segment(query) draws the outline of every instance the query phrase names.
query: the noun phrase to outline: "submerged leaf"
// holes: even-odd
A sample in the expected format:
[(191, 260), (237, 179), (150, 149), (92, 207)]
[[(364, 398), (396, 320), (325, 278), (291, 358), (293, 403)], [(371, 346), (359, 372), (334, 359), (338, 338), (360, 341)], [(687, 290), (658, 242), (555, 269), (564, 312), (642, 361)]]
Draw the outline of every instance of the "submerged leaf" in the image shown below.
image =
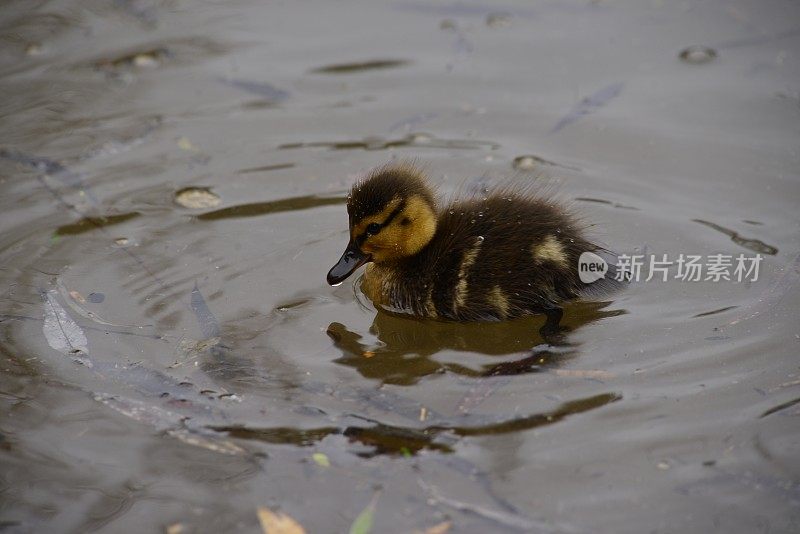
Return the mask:
[(262, 530), (264, 534), (305, 534), (304, 528), (296, 521), (291, 517), (280, 512), (276, 513), (265, 507), (257, 507), (257, 514)]
[(374, 520), (374, 512), (379, 494), (377, 492), (368, 505), (358, 516), (353, 523), (350, 529), (350, 534), (368, 534), (371, 532)]
[(43, 333), (49, 345), (54, 349), (66, 355), (88, 354), (88, 341), (82, 329), (69, 315), (65, 309), (61, 306), (56, 298), (57, 293), (54, 289), (41, 294), (44, 304), (44, 312)]
[(312, 455), (312, 459), (319, 465), (322, 467), (330, 467), (330, 462), (327, 456), (323, 453), (316, 452)]
[(423, 534), (443, 534), (447, 533), (450, 529), (452, 525), (452, 521), (445, 521), (443, 522), (428, 528), (421, 533)]

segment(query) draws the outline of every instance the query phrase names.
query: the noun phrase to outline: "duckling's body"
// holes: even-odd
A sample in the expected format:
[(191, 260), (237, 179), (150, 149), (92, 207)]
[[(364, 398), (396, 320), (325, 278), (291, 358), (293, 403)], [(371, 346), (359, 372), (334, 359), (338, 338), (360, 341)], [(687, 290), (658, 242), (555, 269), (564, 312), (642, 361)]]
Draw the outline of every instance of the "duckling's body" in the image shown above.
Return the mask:
[(541, 313), (558, 323), (562, 303), (581, 295), (588, 287), (578, 277), (578, 258), (585, 251), (603, 252), (602, 248), (584, 238), (580, 228), (564, 208), (551, 200), (539, 197), (518, 188), (506, 187), (437, 209), (433, 195), (422, 174), (410, 165), (382, 167), (354, 186), (348, 198), (348, 212), (350, 216), (351, 241), (343, 257), (327, 276), (330, 283), (339, 283), (363, 263), (369, 262), (362, 283), (363, 292), (380, 308), (416, 316), (461, 321), (494, 321)]

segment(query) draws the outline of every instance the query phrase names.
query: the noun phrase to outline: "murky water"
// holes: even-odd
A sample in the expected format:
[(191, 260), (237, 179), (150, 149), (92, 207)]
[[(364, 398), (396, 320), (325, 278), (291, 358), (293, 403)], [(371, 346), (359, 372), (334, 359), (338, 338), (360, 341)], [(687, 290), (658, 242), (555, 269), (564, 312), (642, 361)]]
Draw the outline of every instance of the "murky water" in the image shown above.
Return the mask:
[[(436, 527), (454, 532), (796, 532), (800, 525), (800, 244), (797, 213), (800, 193), (800, 9), (795, 2), (442, 2), (298, 3), (75, 0), (5, 3), (0, 12), (0, 226), (0, 347), (2, 351), (0, 441), (0, 525), (8, 532), (174, 531), (259, 532), (258, 507), (287, 513), (311, 532), (346, 532), (362, 510), (372, 511), (375, 532), (413, 532)], [(506, 178), (553, 181), (611, 247), (629, 254), (763, 256), (757, 281), (681, 281), (675, 267), (604, 302), (575, 303), (566, 310), (569, 346), (550, 347), (537, 335), (542, 317), (486, 326), (424, 322), (377, 313), (349, 283), (329, 289), (324, 278), (346, 241), (345, 191), (358, 174), (394, 158), (416, 158), (444, 194)]]

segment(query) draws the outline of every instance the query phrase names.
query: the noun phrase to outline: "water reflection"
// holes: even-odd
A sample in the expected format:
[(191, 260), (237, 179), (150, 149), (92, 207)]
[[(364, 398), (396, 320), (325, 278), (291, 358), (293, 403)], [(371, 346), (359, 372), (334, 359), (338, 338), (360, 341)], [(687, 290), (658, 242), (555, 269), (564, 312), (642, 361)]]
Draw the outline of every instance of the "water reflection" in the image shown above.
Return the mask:
[[(577, 347), (569, 344), (557, 347), (547, 344), (539, 332), (545, 317), (539, 316), (497, 323), (460, 323), (414, 319), (378, 311), (369, 330), (377, 339), (376, 343), (363, 342), (363, 336), (334, 321), (326, 331), (343, 355), (334, 362), (354, 368), (364, 377), (380, 380), (385, 383), (404, 385), (414, 385), (422, 376), (448, 371), (471, 377), (510, 375), (537, 372), (546, 367), (556, 365), (577, 352)], [(604, 318), (624, 314), (625, 310), (603, 310), (609, 302), (583, 302), (570, 305), (566, 310), (562, 324), (567, 332)], [(517, 355), (521, 358), (485, 365), (477, 370), (455, 362), (440, 362), (430, 357), (446, 350), (477, 353), (492, 356)]]
[(347, 437), (349, 442), (364, 445), (368, 449), (355, 453), (359, 456), (368, 457), (379, 455), (413, 455), (425, 449), (450, 454), (460, 438), (515, 433), (558, 423), (569, 416), (597, 409), (622, 399), (620, 393), (609, 392), (562, 403), (553, 410), (520, 417), (500, 418), (489, 416), (467, 414), (453, 417), (437, 417), (432, 425), (396, 426), (352, 414), (344, 418), (347, 424), (307, 429), (302, 429), (287, 427), (255, 428), (239, 425), (207, 426), (208, 430), (225, 433), (227, 436), (245, 440), (255, 440), (272, 444), (292, 444), (300, 446), (312, 446), (328, 436), (341, 435)]

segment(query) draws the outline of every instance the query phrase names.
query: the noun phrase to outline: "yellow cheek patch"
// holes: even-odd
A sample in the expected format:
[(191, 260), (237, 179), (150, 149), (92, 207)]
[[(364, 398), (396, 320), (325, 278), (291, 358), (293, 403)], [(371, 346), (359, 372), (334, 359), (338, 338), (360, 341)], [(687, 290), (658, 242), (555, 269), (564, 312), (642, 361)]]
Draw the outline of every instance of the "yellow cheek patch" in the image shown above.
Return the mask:
[[(424, 246), (428, 244), (433, 237), (436, 231), (437, 222), (436, 215), (429, 204), (422, 198), (416, 195), (408, 198), (405, 209), (398, 216), (392, 225), (399, 225), (402, 230), (403, 237), (400, 241), (403, 255), (413, 255), (420, 251)], [(401, 226), (404, 219), (409, 221), (408, 226)]]
[(547, 235), (541, 243), (532, 245), (532, 252), (534, 260), (538, 262), (550, 261), (564, 267), (568, 265), (568, 260), (562, 244), (552, 235)]

